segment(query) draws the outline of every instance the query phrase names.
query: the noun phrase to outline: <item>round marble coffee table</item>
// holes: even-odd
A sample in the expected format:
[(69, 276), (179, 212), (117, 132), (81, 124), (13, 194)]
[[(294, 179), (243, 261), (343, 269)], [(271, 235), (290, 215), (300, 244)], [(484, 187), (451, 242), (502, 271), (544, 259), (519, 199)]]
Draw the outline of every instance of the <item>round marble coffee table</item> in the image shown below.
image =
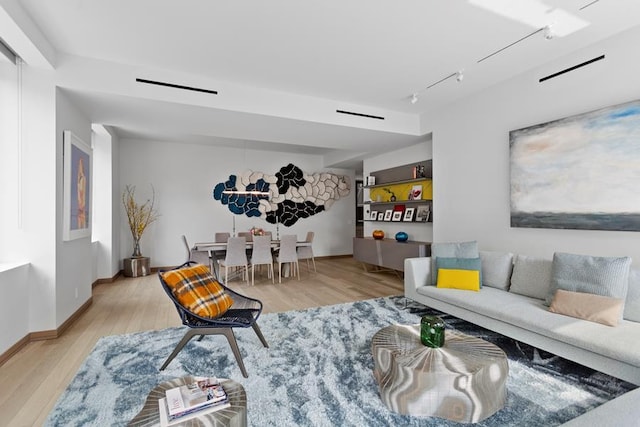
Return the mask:
[[(219, 426), (232, 427), (247, 427), (246, 393), (242, 385), (232, 380), (225, 380), (221, 379), (221, 383), (228, 396), (230, 405), (228, 408), (223, 409), (213, 412), (207, 413), (197, 418), (190, 419), (175, 425), (189, 427)], [(143, 427), (160, 426), (160, 421), (158, 403), (159, 399), (165, 397), (166, 390), (182, 385), (193, 382), (193, 377), (187, 376), (158, 384), (149, 394), (141, 411), (129, 422), (128, 426)]]
[(505, 353), (498, 347), (484, 340), (449, 330), (445, 331), (445, 345), (440, 348), (431, 348), (423, 345), (420, 340), (420, 325), (392, 325), (382, 329), (375, 334), (372, 340), (372, 351), (374, 362), (374, 375), (378, 383), (381, 399), (389, 409), (401, 414), (419, 416), (432, 416), (465, 423), (478, 422), (490, 416), (503, 407), (506, 400), (506, 382), (508, 375), (508, 360)]

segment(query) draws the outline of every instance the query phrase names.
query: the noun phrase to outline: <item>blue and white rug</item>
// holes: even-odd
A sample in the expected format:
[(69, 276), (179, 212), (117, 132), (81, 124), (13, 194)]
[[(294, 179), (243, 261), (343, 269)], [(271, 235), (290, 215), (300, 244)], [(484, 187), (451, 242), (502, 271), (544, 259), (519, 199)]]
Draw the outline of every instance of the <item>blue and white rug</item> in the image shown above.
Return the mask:
[[(398, 415), (388, 410), (381, 402), (372, 372), (371, 339), (375, 332), (390, 324), (417, 324), (423, 313), (435, 311), (414, 303), (404, 310), (402, 297), (391, 297), (283, 313), (263, 314), (258, 322), (271, 348), (264, 348), (252, 329), (236, 329), (236, 336), (250, 378), (243, 378), (225, 337), (212, 335), (199, 342), (192, 340), (162, 373), (158, 369), (185, 332), (182, 327), (101, 338), (47, 418), (46, 426), (124, 426), (141, 409), (150, 390), (161, 382), (186, 375), (227, 377), (240, 382), (247, 392), (249, 426), (454, 426), (460, 424), (436, 418), (420, 418)], [(477, 425), (483, 426), (558, 425), (632, 389), (633, 385), (553, 356), (450, 316), (442, 315), (448, 327), (495, 342), (509, 355), (510, 374), (507, 385), (508, 397), (506, 407)]]

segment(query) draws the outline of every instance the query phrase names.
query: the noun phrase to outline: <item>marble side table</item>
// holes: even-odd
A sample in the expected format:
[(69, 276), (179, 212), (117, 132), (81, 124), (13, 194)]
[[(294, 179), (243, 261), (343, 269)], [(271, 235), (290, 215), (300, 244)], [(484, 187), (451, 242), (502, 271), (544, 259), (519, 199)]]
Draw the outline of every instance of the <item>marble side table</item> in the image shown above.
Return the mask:
[(390, 410), (406, 415), (438, 417), (459, 422), (472, 423), (478, 422), (492, 415), (504, 406), (506, 399), (506, 382), (509, 370), (507, 356), (500, 348), (489, 342), (446, 329), (444, 347), (432, 348), (423, 345), (420, 340), (420, 325), (392, 325), (382, 329), (375, 334), (372, 340), (372, 351), (374, 362), (374, 375), (378, 383), (381, 400)]

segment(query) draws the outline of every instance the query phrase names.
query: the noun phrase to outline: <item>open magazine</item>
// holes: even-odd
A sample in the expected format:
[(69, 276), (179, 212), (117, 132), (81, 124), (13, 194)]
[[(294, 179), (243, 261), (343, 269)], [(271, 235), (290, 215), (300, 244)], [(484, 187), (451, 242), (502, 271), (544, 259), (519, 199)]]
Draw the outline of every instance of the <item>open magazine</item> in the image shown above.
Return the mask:
[(224, 389), (217, 378), (196, 377), (192, 383), (187, 384), (167, 390), (164, 398), (159, 400), (159, 408), (161, 420), (161, 426), (170, 425), (196, 417), (205, 413), (222, 409), (230, 406), (228, 401), (228, 397)]

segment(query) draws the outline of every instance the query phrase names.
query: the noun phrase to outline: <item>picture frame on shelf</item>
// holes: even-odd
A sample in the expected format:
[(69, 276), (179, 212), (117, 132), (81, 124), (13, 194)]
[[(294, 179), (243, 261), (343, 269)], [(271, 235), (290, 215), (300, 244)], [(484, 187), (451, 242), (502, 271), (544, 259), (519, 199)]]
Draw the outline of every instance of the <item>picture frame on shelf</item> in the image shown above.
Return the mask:
[(430, 209), (429, 205), (421, 205), (416, 207), (416, 221), (421, 222), (428, 222), (430, 215)]
[(390, 209), (386, 210), (386, 211), (384, 215), (384, 221), (391, 221), (393, 212), (394, 211)]
[(379, 212), (371, 210), (373, 211), (370, 212), (370, 218), (368, 219), (373, 220), (377, 220), (378, 218), (378, 213)]
[(401, 221), (403, 216), (403, 211), (399, 211), (393, 211), (392, 217), (392, 221), (396, 222), (397, 221)]
[(413, 221), (415, 212), (415, 208), (413, 207), (407, 207), (404, 213), (403, 221), (408, 222), (409, 222)]
[(378, 215), (377, 219), (378, 221), (382, 221), (384, 220), (385, 212), (381, 211), (377, 213), (379, 214)]
[(413, 185), (408, 195), (408, 200), (421, 200), (422, 198), (422, 185), (420, 184), (415, 184), (417, 185)]

